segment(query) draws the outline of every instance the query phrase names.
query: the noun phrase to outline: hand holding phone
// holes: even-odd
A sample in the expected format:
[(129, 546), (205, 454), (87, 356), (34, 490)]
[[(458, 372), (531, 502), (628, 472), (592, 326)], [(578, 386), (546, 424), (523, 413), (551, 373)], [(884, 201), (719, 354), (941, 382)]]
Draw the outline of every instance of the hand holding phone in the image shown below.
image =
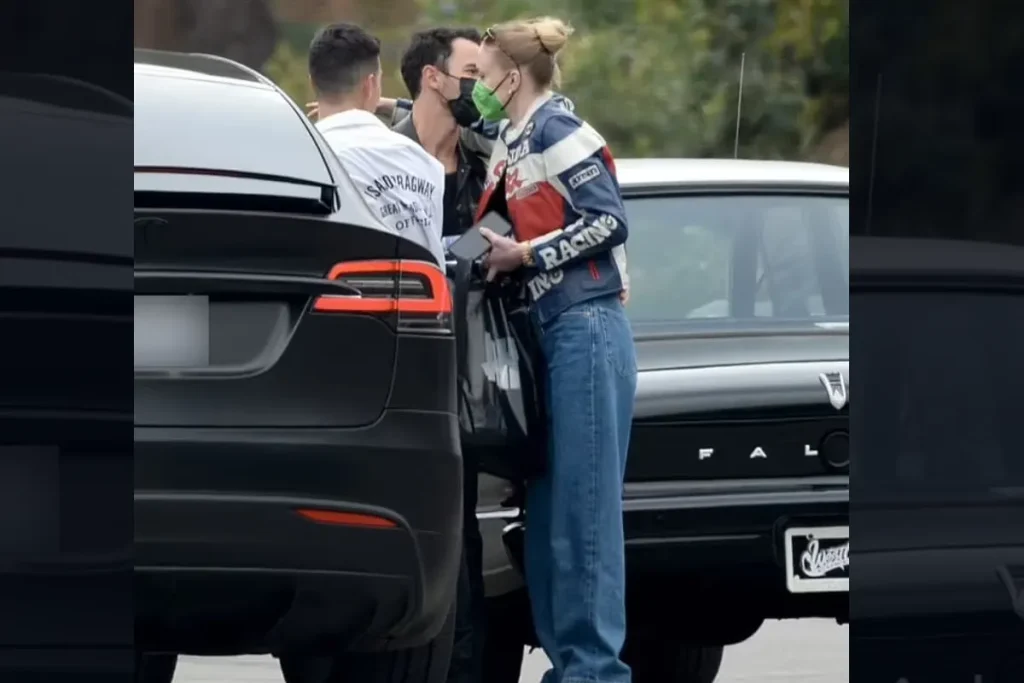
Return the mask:
[(512, 233), (512, 225), (499, 214), (495, 212), (490, 212), (449, 246), (448, 252), (457, 259), (461, 261), (474, 261), (485, 255), (490, 249), (490, 243), (480, 232), (480, 227), (486, 227), (498, 235), (507, 236)]

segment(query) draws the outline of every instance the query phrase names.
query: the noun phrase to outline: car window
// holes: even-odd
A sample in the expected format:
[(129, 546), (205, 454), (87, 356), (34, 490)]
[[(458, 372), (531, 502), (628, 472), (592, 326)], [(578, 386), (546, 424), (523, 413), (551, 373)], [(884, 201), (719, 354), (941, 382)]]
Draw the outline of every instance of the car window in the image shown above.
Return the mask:
[(796, 321), (846, 321), (849, 314), (848, 198), (836, 196), (792, 195), (683, 195), (626, 198), (630, 235), (627, 244), (631, 297), (627, 310), (633, 323), (707, 322)]
[[(883, 500), (931, 499), (942, 501), (991, 499), (1018, 500), (1024, 495), (1024, 459), (1021, 455), (1019, 431), (1020, 386), (1010, 379), (1024, 373), (1024, 298), (1020, 295), (926, 290), (919, 292), (872, 291), (853, 295), (858, 323), (884, 333), (852, 336), (850, 356), (869, 357), (862, 380), (863, 400), (853, 402), (851, 418), (871, 427), (854, 441), (851, 477), (862, 489)], [(949, 363), (949, 348), (956, 348), (956, 362)]]

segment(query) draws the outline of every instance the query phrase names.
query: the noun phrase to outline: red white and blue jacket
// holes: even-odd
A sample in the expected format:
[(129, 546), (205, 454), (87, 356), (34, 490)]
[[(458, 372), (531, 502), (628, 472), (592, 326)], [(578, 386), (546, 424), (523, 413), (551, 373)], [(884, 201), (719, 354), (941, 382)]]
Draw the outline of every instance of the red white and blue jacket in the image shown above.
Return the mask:
[(614, 162), (604, 139), (591, 127), (563, 105), (549, 97), (538, 102), (517, 128), (503, 121), (489, 164), (487, 180), (479, 205), (478, 219), (489, 210), (488, 205), (503, 175), (508, 212), (518, 240), (531, 242), (535, 264), (527, 274), (527, 289), (542, 325), (577, 303), (621, 293), (628, 288), (625, 247), (628, 229)]

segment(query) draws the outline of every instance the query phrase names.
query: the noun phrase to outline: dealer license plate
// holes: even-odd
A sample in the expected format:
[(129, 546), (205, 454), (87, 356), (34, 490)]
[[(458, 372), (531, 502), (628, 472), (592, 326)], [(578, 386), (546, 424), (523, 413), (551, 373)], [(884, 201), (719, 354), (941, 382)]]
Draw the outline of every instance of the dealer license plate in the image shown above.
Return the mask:
[(785, 550), (786, 584), (790, 593), (831, 593), (849, 591), (849, 526), (836, 527), (796, 527), (787, 529), (784, 536)]

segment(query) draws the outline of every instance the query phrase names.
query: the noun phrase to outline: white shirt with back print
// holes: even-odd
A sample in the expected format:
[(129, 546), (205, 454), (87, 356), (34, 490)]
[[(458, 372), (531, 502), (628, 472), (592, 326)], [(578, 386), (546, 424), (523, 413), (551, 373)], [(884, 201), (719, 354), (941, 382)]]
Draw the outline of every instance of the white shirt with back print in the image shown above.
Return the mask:
[(443, 165), (412, 140), (391, 130), (374, 114), (360, 110), (350, 110), (325, 117), (315, 124), (336, 155), (366, 203), (382, 223), (400, 235), (425, 247), (432, 253), (440, 267), (444, 268), (444, 249), (442, 245), (443, 203), (445, 176)]

